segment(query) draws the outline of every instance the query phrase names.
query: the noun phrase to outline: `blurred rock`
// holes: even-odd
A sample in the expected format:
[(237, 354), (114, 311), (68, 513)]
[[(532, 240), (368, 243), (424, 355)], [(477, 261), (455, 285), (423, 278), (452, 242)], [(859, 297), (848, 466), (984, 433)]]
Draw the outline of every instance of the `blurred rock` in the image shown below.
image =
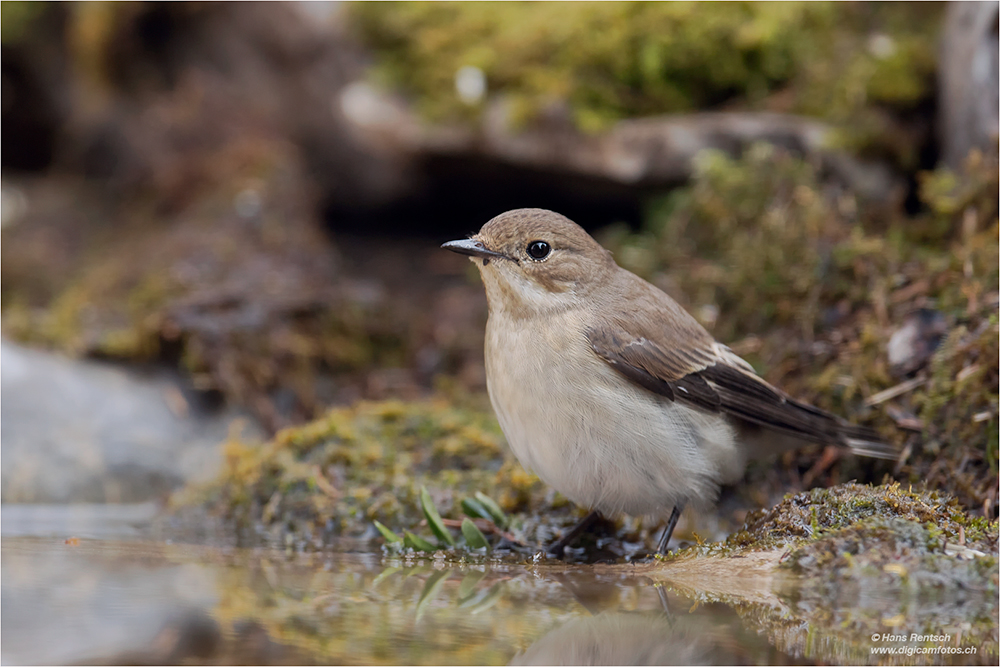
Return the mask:
[[(550, 172), (575, 183), (582, 191), (585, 179), (608, 183), (605, 187), (629, 187), (636, 193), (678, 185), (692, 177), (694, 157), (704, 149), (718, 149), (737, 156), (755, 142), (769, 142), (818, 161), (846, 186), (869, 201), (884, 202), (901, 195), (903, 181), (888, 165), (865, 160), (828, 148), (832, 128), (821, 121), (785, 114), (758, 112), (711, 112), (651, 117), (618, 122), (607, 134), (588, 135), (575, 128), (566, 109), (555, 108), (530, 127), (515, 127), (506, 104), (497, 101), (487, 110), (482, 128), (431, 126), (420, 122), (404, 105), (365, 87), (366, 108), (379, 109), (379, 113), (351, 114), (347, 117), (375, 143), (394, 146), (398, 152), (412, 155), (412, 161), (426, 160), (428, 156), (463, 156), (467, 159), (515, 165), (521, 169)], [(359, 101), (343, 101), (344, 106), (360, 105)], [(362, 94), (350, 88), (345, 92), (358, 97)]]
[[(136, 502), (158, 499), (185, 482), (209, 479), (221, 465), (220, 446), (237, 414), (233, 411), (215, 411), (204, 407), (172, 377), (164, 374), (150, 376), (97, 362), (72, 360), (58, 355), (30, 350), (4, 340), (0, 349), (3, 370), (0, 439), (2, 443), (2, 499), (3, 503)], [(244, 433), (251, 438), (260, 431), (244, 420)]]
[[(688, 180), (693, 156), (705, 147), (736, 154), (755, 141), (770, 141), (815, 159), (862, 197), (881, 202), (897, 197), (901, 181), (889, 166), (826, 148), (831, 130), (822, 122), (788, 114), (725, 112), (654, 117), (623, 121), (599, 136), (578, 131), (565, 104), (552, 104), (527, 128), (514, 121), (511, 106), (501, 98), (489, 102), (481, 125), (428, 126), (404, 103), (365, 82), (365, 66), (371, 56), (357, 43), (335, 8), (294, 3), (222, 4), (201, 5), (147, 4), (48, 10), (63, 20), (45, 34), (46, 42), (70, 44), (48, 60), (62, 64), (30, 77), (50, 114), (58, 139), (55, 164), (74, 173), (84, 172), (117, 196), (145, 195), (173, 212), (215, 189), (246, 190), (248, 177), (268, 166), (272, 152), (292, 152), (307, 180), (303, 205), (335, 229), (373, 227), (434, 230), (473, 217), (477, 226), (500, 211), (527, 204), (556, 208), (590, 228), (623, 218), (638, 224), (644, 195)], [(10, 51), (34, 67), (42, 34)], [(87, 28), (94, 32), (76, 44), (73, 36)]]
[(1000, 79), (998, 25), (1000, 6), (997, 2), (948, 2), (941, 46), (939, 74), (939, 96), (940, 114), (939, 131), (944, 163), (956, 171), (961, 169), (963, 161), (971, 149), (977, 148), (988, 154), (996, 151), (998, 132), (1000, 128)]
[(72, 173), (84, 173), (115, 196), (143, 195), (172, 210), (267, 163), (267, 151), (254, 148), (284, 142), (294, 146), (318, 186), (314, 195), (346, 209), (360, 209), (380, 203), (407, 187), (404, 165), (372, 146), (365, 145), (344, 120), (340, 105), (334, 103), (341, 88), (362, 75), (362, 52), (344, 33), (333, 5), (302, 8), (300, 2), (228, 5), (138, 4), (115, 6), (47, 7), (26, 26), (17, 42), (4, 45), (4, 90), (15, 92), (19, 104), (3, 104), (4, 129), (18, 129), (11, 137), (35, 137), (30, 145), (14, 138), (4, 146), (4, 167), (40, 170), (52, 164)]
[(948, 329), (947, 319), (939, 312), (927, 309), (920, 309), (907, 317), (903, 323), (890, 337), (886, 350), (891, 369), (894, 375), (901, 377), (918, 370), (926, 364), (939, 346)]

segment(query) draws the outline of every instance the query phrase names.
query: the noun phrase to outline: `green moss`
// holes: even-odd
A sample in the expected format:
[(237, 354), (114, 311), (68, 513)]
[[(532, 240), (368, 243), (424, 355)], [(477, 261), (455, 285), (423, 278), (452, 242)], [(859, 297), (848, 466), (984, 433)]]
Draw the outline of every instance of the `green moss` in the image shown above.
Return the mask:
[[(957, 578), (967, 579), (975, 576), (975, 583), (984, 583), (996, 589), (997, 560), (995, 556), (974, 556), (971, 550), (958, 549), (956, 553), (970, 555), (964, 558), (949, 555), (946, 551), (947, 545), (957, 546), (955, 541), (947, 542), (947, 531), (932, 521), (924, 522), (896, 517), (874, 516), (869, 520), (838, 529), (829, 531), (813, 542), (795, 550), (783, 566), (814, 580), (825, 577), (832, 586), (846, 578), (861, 577), (899, 577), (934, 587), (946, 585), (950, 566)], [(992, 538), (995, 545), (996, 529), (994, 525)]]
[[(722, 542), (694, 545), (673, 557), (685, 558), (695, 555), (734, 556), (753, 551), (789, 549), (791, 554), (812, 553), (831, 547), (815, 546), (830, 538), (835, 543), (842, 531), (863, 532), (874, 526), (913, 524), (926, 533), (926, 549), (942, 549), (946, 543), (967, 545), (984, 553), (996, 553), (998, 523), (971, 515), (961, 507), (957, 500), (936, 491), (905, 489), (898, 481), (877, 486), (849, 483), (787, 496), (773, 508), (753, 511), (747, 517), (744, 526)], [(881, 533), (884, 539), (893, 539), (891, 529)], [(795, 556), (788, 562), (797, 562)]]
[[(912, 517), (875, 515), (853, 525), (827, 531), (817, 539), (795, 549), (783, 563), (784, 568), (799, 575), (797, 587), (787, 589), (787, 599), (792, 608), (809, 610), (810, 621), (819, 627), (835, 627), (845, 636), (865, 636), (877, 632), (936, 635), (954, 633), (959, 627), (966, 636), (979, 638), (975, 643), (983, 653), (996, 653), (995, 631), (1000, 580), (996, 547), (998, 526), (955, 513), (954, 503), (931, 508), (930, 515)], [(895, 601), (891, 607), (885, 608), (859, 603), (873, 596)], [(970, 534), (977, 535), (973, 542), (967, 541)]]
[[(996, 160), (978, 151), (972, 151), (966, 160), (962, 170), (957, 173), (943, 166), (933, 171), (923, 172), (918, 175), (920, 200), (928, 208), (928, 214), (914, 220), (907, 231), (907, 236), (923, 244), (946, 243), (960, 235), (973, 236), (978, 230), (987, 229), (990, 223), (996, 220), (998, 203), (997, 192), (997, 169)], [(974, 268), (981, 270), (991, 268), (979, 266)]]
[(595, 132), (622, 118), (725, 106), (802, 112), (842, 123), (852, 140), (874, 152), (891, 153), (912, 167), (916, 158), (911, 139), (894, 130), (877, 108), (912, 109), (932, 98), (940, 6), (793, 2), (789, 3), (575, 3), (571, 9), (564, 3), (354, 3), (349, 15), (377, 56), (377, 77), (408, 92), (424, 115), (435, 120), (475, 119), (483, 106), (466, 106), (455, 93), (455, 74), (461, 67), (476, 66), (485, 73), (490, 94), (506, 97), (516, 118), (526, 121), (554, 107), (567, 106), (579, 128)]
[[(721, 543), (696, 545), (671, 556), (668, 560), (677, 561), (708, 556), (743, 559), (756, 550), (781, 553), (778, 567), (786, 576), (776, 579), (775, 590), (781, 598), (781, 605), (749, 604), (738, 596), (717, 595), (706, 598), (731, 604), (751, 626), (756, 626), (784, 651), (832, 661), (863, 662), (869, 646), (885, 645), (880, 641), (869, 641), (873, 634), (956, 634), (960, 629), (965, 642), (973, 642), (985, 655), (996, 654), (995, 626), (1000, 588), (997, 551), (999, 523), (970, 515), (953, 499), (936, 492), (905, 489), (898, 483), (873, 486), (852, 483), (788, 496), (773, 508), (752, 513), (743, 528)], [(820, 645), (809, 640), (815, 634), (824, 638)]]
[[(690, 301), (713, 304), (727, 317), (722, 323), (733, 322), (733, 330), (716, 330), (726, 339), (764, 328), (816, 320), (818, 304), (814, 295), (816, 282), (825, 281), (829, 274), (830, 246), (850, 230), (831, 224), (831, 212), (820, 194), (815, 170), (808, 164), (762, 143), (749, 150), (742, 159), (734, 160), (717, 151), (705, 151), (696, 159), (694, 184), (650, 206), (647, 233), (626, 243), (609, 238), (621, 263), (655, 280), (661, 269), (669, 267), (672, 278), (682, 281), (675, 290), (688, 296)], [(747, 300), (744, 287), (752, 284), (756, 289), (756, 298)], [(635, 249), (644, 248), (648, 254), (642, 257)]]
[(0, 42), (5, 46), (11, 46), (16, 45), (25, 39), (26, 34), (30, 32), (34, 24), (47, 10), (46, 3), (21, 1), (17, 0), (4, 0), (0, 5), (0, 11), (3, 15), (2, 28), (0, 32)]
[[(460, 519), (463, 515), (459, 501), (480, 491), (498, 500), (507, 512), (546, 514), (553, 509), (547, 490), (536, 477), (529, 475), (505, 454), (501, 431), (490, 413), (460, 408), (442, 400), (427, 402), (360, 403), (352, 407), (333, 410), (314, 422), (282, 431), (271, 441), (258, 447), (235, 441), (227, 444), (225, 472), (216, 483), (187, 495), (185, 502), (206, 503), (224, 513), (231, 527), (261, 529), (272, 536), (294, 535), (296, 539), (321, 540), (338, 536), (372, 536), (373, 519), (398, 532), (416, 527), (423, 519), (419, 502), (421, 486), (427, 487), (444, 519)], [(568, 513), (556, 511), (554, 519)]]
[[(669, 565), (651, 574), (703, 602), (722, 602), (734, 608), (745, 623), (787, 654), (832, 663), (865, 664), (871, 660), (871, 648), (890, 645), (883, 635), (951, 635), (950, 641), (906, 641), (909, 646), (977, 646), (974, 663), (991, 664), (997, 654), (996, 623), (1000, 588), (997, 549), (999, 524), (967, 513), (955, 499), (934, 491), (914, 490), (894, 482), (877, 486), (850, 483), (788, 496), (773, 508), (752, 513), (743, 528), (721, 543), (692, 546), (668, 558)], [(730, 578), (743, 569), (740, 584), (707, 586), (708, 591), (689, 590), (705, 581), (699, 571)], [(940, 656), (931, 653), (906, 656), (899, 664), (939, 664)], [(761, 593), (761, 563), (776, 564), (777, 572), (767, 571), (767, 595)]]
[[(996, 292), (998, 281), (997, 165), (974, 153), (962, 174), (941, 170), (921, 176), (925, 209), (914, 217), (886, 210), (868, 213), (849, 192), (838, 192), (825, 185), (813, 165), (776, 148), (758, 144), (736, 159), (708, 150), (697, 158), (694, 182), (652, 204), (642, 232), (612, 229), (602, 237), (620, 263), (662, 287), (704, 322), (718, 339), (732, 345), (770, 379), (796, 397), (875, 426), (883, 436), (910, 450), (901, 475), (953, 493), (968, 507), (991, 513), (997, 480), (997, 355)], [(936, 310), (951, 332), (928, 365), (914, 371), (924, 384), (872, 409), (863, 400), (904, 380), (889, 365), (886, 352), (891, 336), (913, 310)], [(847, 475), (873, 481), (890, 469), (845, 463)], [(923, 427), (920, 435), (898, 428), (896, 415), (909, 415)]]

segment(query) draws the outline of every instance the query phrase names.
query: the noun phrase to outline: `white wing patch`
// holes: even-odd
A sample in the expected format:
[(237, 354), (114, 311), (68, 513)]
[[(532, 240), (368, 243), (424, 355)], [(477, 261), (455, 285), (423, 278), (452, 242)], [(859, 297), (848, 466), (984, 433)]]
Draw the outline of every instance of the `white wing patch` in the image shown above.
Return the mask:
[(720, 361), (734, 367), (752, 374), (757, 375), (756, 371), (753, 366), (735, 353), (727, 346), (718, 342), (713, 342), (713, 351)]

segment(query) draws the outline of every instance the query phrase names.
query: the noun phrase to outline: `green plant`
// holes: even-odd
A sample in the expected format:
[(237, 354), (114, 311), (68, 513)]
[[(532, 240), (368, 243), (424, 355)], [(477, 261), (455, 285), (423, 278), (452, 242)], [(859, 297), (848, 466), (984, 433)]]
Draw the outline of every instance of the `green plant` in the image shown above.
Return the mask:
[(446, 549), (490, 550), (490, 544), (483, 532), (483, 527), (492, 534), (499, 534), (509, 523), (506, 515), (495, 501), (481, 492), (476, 492), (474, 498), (464, 498), (460, 504), (466, 516), (458, 525), (462, 538), (457, 542), (449, 527), (459, 522), (453, 520), (447, 521), (442, 518), (425, 486), (420, 488), (420, 508), (436, 541), (432, 542), (405, 529), (402, 538), (377, 520), (373, 523), (385, 540), (385, 546), (390, 549), (398, 549), (403, 548), (415, 551), (430, 552)]

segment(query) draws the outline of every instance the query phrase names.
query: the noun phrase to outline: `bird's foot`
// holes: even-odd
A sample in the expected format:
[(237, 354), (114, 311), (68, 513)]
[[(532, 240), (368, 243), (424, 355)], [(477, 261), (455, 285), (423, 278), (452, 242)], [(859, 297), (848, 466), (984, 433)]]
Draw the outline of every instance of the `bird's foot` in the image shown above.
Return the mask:
[(572, 544), (580, 535), (588, 531), (593, 524), (600, 518), (600, 513), (596, 511), (592, 511), (559, 539), (546, 549), (546, 553), (557, 558), (562, 558), (566, 548)]

